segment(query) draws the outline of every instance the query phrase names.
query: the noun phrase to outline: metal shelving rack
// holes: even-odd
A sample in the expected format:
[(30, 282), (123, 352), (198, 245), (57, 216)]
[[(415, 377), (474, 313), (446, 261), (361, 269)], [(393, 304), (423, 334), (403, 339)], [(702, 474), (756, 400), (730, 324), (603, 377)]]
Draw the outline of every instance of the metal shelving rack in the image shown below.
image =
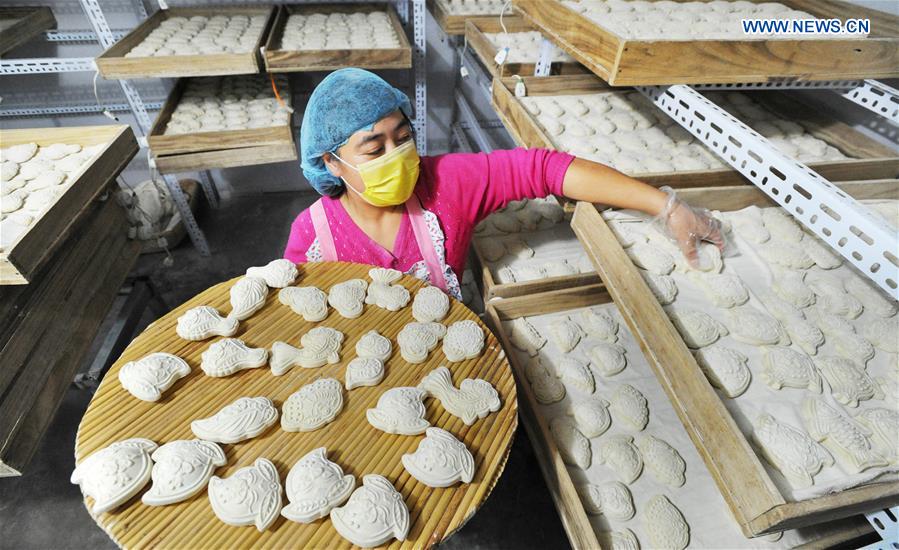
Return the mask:
[[(899, 237), (895, 230), (857, 201), (800, 162), (780, 152), (765, 138), (703, 96), (698, 90), (822, 89), (828, 90), (880, 116), (878, 132), (894, 136), (899, 130), (899, 91), (876, 80), (850, 80), (844, 81), (791, 82), (653, 86), (640, 86), (636, 89), (780, 205), (789, 211), (804, 225), (829, 244), (864, 274), (894, 298), (899, 300)], [(459, 149), (466, 152), (480, 150), (489, 152), (493, 147), (485, 131), (499, 121), (477, 121), (464, 93), (457, 90), (454, 120), (451, 126), (452, 137)], [(458, 69), (463, 65), (467, 68), (465, 78), (472, 78), (476, 89), (486, 91), (489, 98), (492, 80), (464, 43), (456, 42)], [(865, 513), (868, 521), (885, 541), (895, 540), (898, 527), (894, 519), (899, 508), (893, 507), (889, 514), (881, 510)], [(534, 76), (548, 76), (555, 44), (544, 36)], [(869, 545), (865, 550), (885, 548), (882, 542)]]
[[(803, 164), (777, 150), (768, 140), (704, 97), (698, 90), (828, 89), (882, 117), (885, 124), (899, 126), (899, 91), (878, 81), (870, 80), (833, 81), (789, 82), (656, 86), (640, 86), (636, 88), (732, 167), (752, 182), (894, 298), (899, 299), (899, 262), (895, 253), (899, 248), (899, 235), (879, 217), (871, 214), (868, 208), (842, 192), (828, 181)], [(474, 120), (473, 112), (465, 95), (456, 91), (456, 122), (464, 123), (476, 145), (486, 152), (492, 149), (484, 124)], [(459, 44), (456, 59), (468, 69), (468, 78), (474, 78), (476, 88), (489, 90), (491, 80), (464, 44)], [(544, 36), (534, 76), (547, 76), (555, 44)]]
[[(44, 103), (21, 108), (3, 109), (1, 116), (46, 116), (109, 112), (131, 112), (135, 118), (139, 144), (147, 148), (146, 137), (152, 125), (149, 111), (161, 109), (161, 102), (144, 102), (134, 85), (126, 80), (118, 80), (127, 103), (116, 103), (100, 108), (95, 102), (65, 103), (49, 95), (42, 97)], [(421, 154), (427, 154), (427, 96), (425, 58), (426, 50), (425, 23), (425, 0), (391, 0), (405, 28), (412, 24), (413, 66), (411, 71), (414, 93), (415, 116), (412, 121), (416, 134), (416, 143)], [(112, 29), (98, 0), (78, 0), (93, 30), (45, 31), (45, 40), (52, 42), (83, 43), (97, 43), (105, 50), (127, 33), (125, 29)], [(0, 59), (0, 75), (15, 75), (74, 72), (97, 72), (93, 56), (92, 57)], [(193, 244), (202, 255), (207, 256), (211, 254), (206, 238), (196, 221), (175, 174), (166, 174), (162, 176), (177, 207)], [(207, 198), (214, 207), (218, 205), (218, 194), (210, 173), (204, 171), (199, 173), (199, 179)], [(142, 0), (132, 0), (133, 8), (141, 21), (149, 15)], [(190, 0), (185, 3), (192, 5), (228, 4), (229, 0), (220, 1)], [(289, 0), (275, 3), (284, 4), (313, 3), (317, 0)], [(365, 0), (327, 0), (331, 3), (357, 3)], [(169, 9), (166, 0), (157, 0), (160, 9)]]

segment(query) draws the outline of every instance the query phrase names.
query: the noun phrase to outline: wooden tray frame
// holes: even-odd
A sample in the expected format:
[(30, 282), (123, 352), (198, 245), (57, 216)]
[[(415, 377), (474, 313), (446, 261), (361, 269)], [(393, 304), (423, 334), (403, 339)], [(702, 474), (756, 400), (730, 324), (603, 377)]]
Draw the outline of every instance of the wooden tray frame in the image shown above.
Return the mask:
[[(536, 67), (536, 60), (532, 63), (506, 63), (501, 66), (494, 61), (497, 51), (485, 33), (498, 33), (503, 31), (498, 18), (483, 20), (468, 19), (465, 24), (465, 36), (468, 44), (491, 75), (498, 77), (514, 75), (527, 76), (533, 75)], [(553, 62), (551, 66), (551, 73), (556, 75), (579, 74), (592, 74), (584, 66), (576, 62)], [(503, 17), (503, 23), (509, 33), (533, 31), (539, 30), (519, 16)]]
[[(274, 6), (260, 7), (243, 7), (218, 6), (199, 8), (172, 8), (156, 12), (95, 59), (98, 70), (105, 79), (120, 79), (170, 77), (211, 76), (260, 73), (261, 62), (259, 51), (270, 31), (275, 11)], [(267, 15), (267, 21), (251, 51), (243, 53), (228, 53), (126, 58), (125, 54), (145, 39), (163, 20), (176, 16), (189, 17), (197, 15), (209, 16), (216, 15)]]
[(513, 0), (517, 10), (576, 59), (613, 86), (640, 85), (765, 82), (784, 79), (802, 81), (899, 77), (899, 17), (833, 0), (781, 0), (785, 4), (823, 18), (867, 18), (871, 20), (872, 38), (853, 39), (753, 40), (635, 40), (622, 38), (559, 2), (551, 0)]
[(29, 41), (46, 30), (56, 28), (57, 23), (50, 7), (0, 7), (0, 17), (20, 19), (0, 34), (0, 55), (4, 55), (13, 49)]
[[(460, 36), (466, 34), (466, 21), (486, 22), (494, 20), (498, 22), (500, 14), (466, 15), (455, 15), (447, 11), (442, 3), (437, 0), (427, 0), (427, 6), (435, 20), (447, 36)], [(504, 22), (508, 16), (513, 17), (516, 13), (514, 8), (511, 5), (503, 16)]]
[[(123, 209), (113, 200), (90, 202), (60, 249), (41, 269), (35, 282), (25, 286), (0, 286), (0, 379), (0, 471), (0, 477), (20, 475), (26, 470), (86, 354), (116, 297), (121, 286), (137, 259), (140, 249), (139, 242), (127, 238), (128, 223)], [(110, 182), (102, 189), (111, 191), (116, 185)]]
[[(829, 181), (896, 178), (899, 174), (899, 155), (888, 147), (866, 136), (845, 123), (833, 120), (781, 92), (766, 90), (751, 94), (753, 99), (787, 120), (801, 119), (810, 134), (858, 158), (810, 163), (807, 165)], [(554, 148), (552, 141), (514, 94), (515, 79), (494, 79), (492, 90), (492, 104), (502, 122), (517, 143), (525, 147)], [(634, 175), (640, 180), (655, 185), (669, 185), (676, 188), (705, 187), (723, 185), (748, 185), (747, 179), (731, 168), (727, 168)], [(600, 79), (590, 76), (586, 77), (542, 77), (548, 82), (540, 82), (540, 77), (524, 80), (529, 96), (558, 95), (570, 95), (590, 93), (624, 93), (611, 88)]]
[(33, 142), (41, 146), (56, 143), (74, 143), (86, 146), (105, 144), (104, 148), (92, 163), (83, 168), (81, 174), (26, 232), (10, 245), (9, 249), (0, 255), (0, 285), (27, 284), (36, 280), (40, 267), (52, 257), (71, 231), (88, 204), (105, 190), (107, 184), (121, 172), (138, 151), (136, 139), (130, 127), (123, 125), (105, 125), (76, 127), (2, 130), (0, 136), (4, 147)]
[[(328, 71), (348, 67), (357, 67), (367, 69), (407, 69), (412, 67), (412, 49), (402, 25), (392, 5), (385, 3), (357, 4), (324, 4), (281, 5), (277, 10), (272, 28), (267, 38), (263, 55), (266, 71), (271, 72), (293, 72)], [(374, 11), (386, 11), (401, 44), (399, 48), (359, 49), (304, 50), (282, 50), (281, 46), (284, 29), (290, 15), (298, 13), (368, 13)]]
[(149, 145), (158, 162), (161, 157), (191, 153), (275, 146), (287, 144), (293, 145), (291, 119), (284, 125), (260, 128), (225, 130), (172, 135), (165, 135), (164, 131), (172, 115), (182, 98), (189, 79), (179, 79), (155, 120), (148, 137)]
[[(811, 499), (795, 502), (787, 501), (768, 474), (760, 459), (705, 376), (691, 353), (595, 206), (588, 203), (578, 203), (571, 226), (582, 242), (605, 286), (642, 350), (745, 535), (749, 537), (821, 523), (893, 505), (899, 502), (899, 482), (874, 483)], [(738, 200), (729, 186), (716, 190), (691, 190), (683, 197), (698, 207), (716, 208), (726, 205), (733, 209), (753, 205), (774, 205), (760, 190), (747, 189)], [(845, 190), (859, 199), (888, 197), (899, 198), (899, 186), (895, 179), (877, 182), (858, 182), (845, 186)]]

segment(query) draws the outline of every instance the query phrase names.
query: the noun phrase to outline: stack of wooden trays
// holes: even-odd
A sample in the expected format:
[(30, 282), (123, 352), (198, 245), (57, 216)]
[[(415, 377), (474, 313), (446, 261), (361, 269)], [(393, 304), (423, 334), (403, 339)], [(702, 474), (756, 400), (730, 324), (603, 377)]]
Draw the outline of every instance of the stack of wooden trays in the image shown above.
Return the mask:
[[(727, 502), (736, 521), (748, 537), (820, 523), (887, 506), (899, 499), (899, 482), (877, 480), (838, 492), (799, 500), (791, 500), (775, 483), (720, 396), (713, 388), (691, 352), (595, 205), (579, 202), (571, 224), (588, 252), (609, 294), (614, 300), (627, 324), (645, 352), (646, 357)], [(738, 209), (750, 206), (777, 206), (758, 189), (743, 194), (742, 200), (732, 196), (729, 187), (717, 191), (695, 190), (683, 196), (694, 205), (719, 210)], [(896, 179), (847, 185), (844, 189), (858, 199), (887, 198), (899, 201), (899, 190)]]
[(184, 93), (190, 79), (179, 79), (156, 118), (148, 136), (149, 145), (160, 173), (175, 173), (220, 168), (237, 167), (295, 160), (297, 156), (290, 116), (286, 123), (266, 127), (193, 132), (180, 134), (166, 134), (165, 130)]
[(74, 176), (76, 181), (65, 184), (69, 187), (46, 209), (41, 217), (33, 221), (27, 230), (0, 252), (0, 285), (25, 284), (35, 281), (40, 267), (55, 255), (88, 203), (97, 198), (124, 168), (137, 151), (134, 136), (128, 126), (95, 126), (85, 127), (2, 130), (2, 146), (6, 148), (21, 144), (35, 143), (39, 146), (46, 146), (57, 143), (76, 144), (85, 147), (102, 146), (102, 150)]
[[(598, 271), (601, 282), (487, 301), (487, 316), (507, 350), (519, 387), (523, 423), (536, 449), (543, 472), (572, 545), (577, 548), (597, 548), (609, 527), (599, 528), (597, 517), (588, 514), (576, 490), (583, 478), (572, 474), (577, 468), (566, 466), (548, 427), (552, 412), (561, 410), (540, 404), (525, 372), (527, 363), (543, 358), (543, 350), (536, 359), (516, 351), (508, 322), (517, 318), (554, 314), (565, 315), (571, 310), (614, 302), (624, 323), (618, 333), (627, 330), (646, 358), (644, 366), (655, 376), (670, 404), (663, 397), (649, 404), (651, 410), (674, 409), (705, 466), (700, 472), (694, 466), (688, 475), (703, 476), (720, 491), (735, 520), (734, 529), (749, 537), (803, 527), (804, 543), (827, 547), (874, 533), (863, 517), (855, 515), (894, 503), (899, 496), (899, 482), (874, 482), (829, 495), (794, 501), (780, 491), (754, 450), (678, 333), (594, 204), (578, 203), (572, 225)], [(731, 211), (753, 206), (775, 206), (774, 202), (752, 185), (682, 189), (678, 195), (693, 205), (721, 211)], [(858, 199), (899, 199), (899, 180), (839, 182), (840, 189)]]
[(138, 256), (141, 245), (127, 238), (127, 219), (121, 207), (107, 196), (115, 189), (115, 179), (138, 150), (134, 135), (128, 126), (100, 126), (95, 127), (4, 130), (0, 136), (4, 146), (33, 142), (38, 144), (75, 143), (85, 146), (105, 145), (103, 149), (70, 187), (20, 239), (4, 258), (4, 286), (0, 286), (0, 411), (0, 476), (21, 474), (33, 455), (123, 282)]

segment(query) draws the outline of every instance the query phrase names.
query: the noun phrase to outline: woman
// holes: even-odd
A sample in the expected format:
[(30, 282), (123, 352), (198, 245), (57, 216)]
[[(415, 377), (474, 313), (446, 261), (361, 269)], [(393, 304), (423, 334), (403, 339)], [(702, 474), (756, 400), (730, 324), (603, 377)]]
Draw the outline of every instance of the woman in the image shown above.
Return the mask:
[(410, 122), (411, 104), (405, 95), (374, 74), (360, 69), (341, 69), (330, 74), (316, 87), (307, 104), (300, 135), (303, 173), (322, 198), (298, 216), (293, 223), (284, 257), (294, 262), (343, 260), (394, 268), (430, 282), (461, 299), (459, 284), (474, 226), (485, 217), (514, 200), (559, 195), (572, 199), (643, 211), (655, 217), (659, 228), (678, 244), (690, 263), (696, 265), (696, 245), (704, 239), (724, 247), (719, 221), (675, 198), (672, 190), (661, 191), (604, 165), (546, 149), (501, 150), (488, 154), (455, 154), (418, 158)]

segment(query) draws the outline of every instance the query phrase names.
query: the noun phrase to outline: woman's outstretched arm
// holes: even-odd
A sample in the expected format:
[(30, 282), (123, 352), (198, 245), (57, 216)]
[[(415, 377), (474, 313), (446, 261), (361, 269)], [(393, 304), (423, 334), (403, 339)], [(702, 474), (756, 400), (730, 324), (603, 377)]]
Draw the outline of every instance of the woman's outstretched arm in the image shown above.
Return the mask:
[(570, 199), (641, 211), (660, 219), (663, 228), (670, 238), (675, 240), (691, 265), (697, 265), (697, 245), (703, 240), (715, 243), (723, 252), (724, 244), (720, 222), (709, 215), (707, 211), (693, 208), (676, 198), (671, 190), (659, 189), (626, 175), (608, 166), (583, 159), (576, 158), (569, 166), (562, 183), (562, 194)]

